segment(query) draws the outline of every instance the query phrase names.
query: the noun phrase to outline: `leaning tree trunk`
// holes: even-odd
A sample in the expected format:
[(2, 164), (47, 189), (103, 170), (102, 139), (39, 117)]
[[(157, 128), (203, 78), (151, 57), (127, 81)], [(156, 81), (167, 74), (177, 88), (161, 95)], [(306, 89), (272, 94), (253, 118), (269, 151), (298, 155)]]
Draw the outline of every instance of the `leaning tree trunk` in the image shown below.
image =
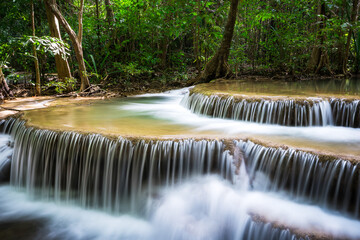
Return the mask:
[(346, 74), (348, 73), (347, 66), (348, 59), (350, 50), (350, 46), (351, 38), (353, 34), (353, 27), (356, 22), (358, 17), (358, 13), (360, 4), (360, 1), (358, 0), (353, 0), (352, 12), (351, 15), (350, 22), (351, 26), (350, 26), (347, 38), (347, 42), (345, 48), (343, 63), (342, 68), (343, 66), (343, 73)]
[(86, 74), (86, 68), (83, 55), (82, 44), (82, 22), (83, 4), (83, 0), (80, 1), (80, 6), (78, 18), (79, 22), (79, 27), (78, 25), (79, 30), (78, 35), (77, 35), (63, 16), (59, 10), (56, 5), (56, 1), (54, 0), (48, 0), (44, 3), (48, 4), (49, 7), (60, 23), (68, 34), (73, 45), (77, 60), (79, 67), (79, 71), (81, 82), (81, 86), (80, 91), (83, 91), (89, 87), (90, 85), (88, 78)]
[[(67, 78), (71, 78), (71, 73), (69, 65), (67, 59), (65, 59), (59, 54), (57, 54), (53, 57), (55, 57), (55, 63), (58, 75), (59, 80), (64, 80)], [(51, 36), (57, 38), (61, 40), (61, 36), (59, 24), (58, 20), (52, 12), (47, 3), (45, 6), (49, 27)]]
[(3, 74), (1, 66), (0, 67), (0, 99), (1, 101), (5, 99), (14, 97), (13, 93), (12, 92), (8, 86), (8, 85), (5, 78), (4, 74)]
[(226, 25), (225, 24), (225, 29), (223, 39), (219, 48), (212, 59), (207, 63), (204, 70), (201, 74), (198, 82), (208, 82), (214, 79), (224, 77), (228, 77), (232, 75), (231, 70), (228, 64), (228, 60), (234, 29), (235, 24), (237, 15), (237, 11), (239, 0), (231, 0), (231, 4)]

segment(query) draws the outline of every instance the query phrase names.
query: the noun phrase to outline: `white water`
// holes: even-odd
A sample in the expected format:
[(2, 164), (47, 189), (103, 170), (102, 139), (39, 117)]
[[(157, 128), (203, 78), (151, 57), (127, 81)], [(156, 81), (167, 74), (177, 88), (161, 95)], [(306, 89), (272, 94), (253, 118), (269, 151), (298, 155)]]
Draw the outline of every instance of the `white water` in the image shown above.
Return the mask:
[(10, 136), (2, 134), (0, 134), (0, 183), (2, 180), (2, 178), (4, 178), (8, 168), (9, 170), (9, 166), (11, 159), (11, 157), (13, 150), (9, 145), (11, 140)]
[(291, 127), (276, 125), (261, 124), (235, 120), (220, 119), (197, 115), (184, 107), (180, 104), (188, 89), (184, 89), (176, 90), (158, 94), (146, 94), (137, 96), (133, 98), (142, 98), (161, 97), (161, 100), (153, 100), (142, 103), (136, 102), (129, 102), (125, 105), (119, 106), (120, 109), (131, 111), (136, 115), (147, 115), (156, 118), (165, 120), (169, 122), (188, 126), (192, 127), (193, 131), (205, 131), (209, 130), (218, 132), (224, 136), (233, 136), (239, 134), (255, 134), (291, 137), (300, 139), (334, 143), (360, 143), (360, 129), (332, 126), (310, 127)]
[[(159, 192), (148, 198), (147, 214), (140, 218), (129, 215), (112, 215), (99, 211), (87, 209), (68, 204), (41, 200), (34, 201), (20, 189), (16, 190), (8, 186), (0, 186), (0, 222), (29, 220), (34, 221), (44, 221), (44, 227), (41, 231), (41, 238), (48, 239), (134, 239), (185, 240), (189, 239), (200, 240), (209, 240), (231, 239), (243, 239), (245, 229), (252, 213), (265, 218), (270, 223), (274, 222), (297, 229), (310, 232), (317, 231), (333, 235), (335, 238), (346, 237), (354, 239), (360, 239), (360, 221), (329, 212), (316, 206), (296, 203), (287, 198), (286, 195), (248, 190), (248, 179), (245, 171), (242, 167), (239, 178), (234, 185), (216, 176), (209, 176), (193, 179), (189, 179), (174, 188), (161, 188)], [(187, 90), (183, 89), (162, 94), (141, 95), (135, 98), (148, 97), (161, 97), (160, 100), (137, 103), (131, 102), (119, 107), (138, 114), (142, 114), (166, 120), (170, 122), (191, 126), (195, 131), (210, 130), (218, 131), (222, 135), (232, 136), (240, 133), (261, 134), (286, 136), (308, 140), (338, 143), (343, 142), (360, 144), (360, 130), (340, 127), (308, 127), (304, 128), (269, 125), (210, 118), (194, 114), (180, 105), (180, 101)], [(0, 134), (0, 162), (5, 155), (10, 156), (12, 151), (7, 145), (10, 137)]]
[(12, 148), (11, 148), (7, 145), (9, 144), (11, 139), (10, 136), (2, 134), (0, 134), (0, 168), (6, 162), (7, 162), (12, 153)]
[(317, 207), (294, 203), (285, 199), (281, 196), (267, 194), (260, 192), (251, 192), (232, 186), (215, 176), (199, 179), (194, 179), (171, 190), (163, 189), (163, 191), (150, 208), (150, 215), (141, 219), (126, 215), (114, 216), (93, 210), (88, 210), (73, 206), (50, 202), (32, 201), (22, 192), (18, 192), (6, 186), (0, 187), (0, 220), (28, 220), (45, 219), (45, 227), (42, 231), (42, 236), (46, 239), (56, 238), (67, 239), (182, 239), (196, 239), (201, 240), (222, 239), (225, 231), (231, 239), (242, 239), (245, 224), (249, 219), (249, 213), (260, 214), (273, 221), (278, 221), (299, 229), (324, 231), (338, 237), (343, 236), (356, 239), (360, 238), (360, 222), (330, 214)]

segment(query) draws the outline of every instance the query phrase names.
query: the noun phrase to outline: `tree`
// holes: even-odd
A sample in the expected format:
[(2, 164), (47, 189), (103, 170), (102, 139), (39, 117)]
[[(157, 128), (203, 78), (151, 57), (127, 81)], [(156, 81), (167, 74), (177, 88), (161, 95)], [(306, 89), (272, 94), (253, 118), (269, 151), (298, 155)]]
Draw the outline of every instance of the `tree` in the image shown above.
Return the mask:
[[(71, 73), (69, 65), (67, 59), (59, 54), (55, 54), (54, 59), (55, 57), (55, 63), (59, 79), (64, 80), (68, 78), (71, 78)], [(46, 13), (51, 36), (56, 38), (62, 41), (61, 34), (58, 20), (52, 12), (48, 5), (49, 4), (45, 4)]]
[[(39, 63), (35, 44), (33, 44), (32, 49), (33, 47), (33, 52), (35, 69), (35, 73), (36, 77), (35, 86), (36, 93), (37, 95), (41, 95), (41, 91), (40, 74)], [(32, 0), (31, 2), (31, 18), (32, 32), (32, 36), (34, 37), (36, 36), (35, 31), (35, 18), (34, 5)]]
[(77, 36), (74, 30), (73, 30), (67, 21), (63, 16), (60, 11), (57, 7), (56, 4), (56, 0), (46, 0), (45, 2), (59, 21), (69, 36), (75, 51), (76, 57), (79, 67), (79, 71), (81, 82), (80, 92), (81, 91), (83, 91), (87, 89), (90, 85), (89, 80), (86, 73), (86, 68), (83, 55), (82, 42), (83, 27), (82, 20), (83, 10), (84, 4), (84, 0), (80, 0), (80, 6), (78, 16), (78, 32)]
[[(8, 68), (8, 59), (12, 56), (18, 58), (28, 58), (37, 59), (36, 55), (31, 55), (35, 53), (33, 52), (42, 54), (49, 53), (52, 55), (58, 55), (66, 60), (66, 56), (69, 55), (69, 47), (66, 43), (59, 39), (47, 36), (40, 37), (34, 36), (26, 36), (26, 35), (21, 38), (15, 38), (7, 43), (0, 44), (0, 99), (4, 99), (10, 97), (14, 97), (8, 86), (6, 82), (5, 77), (2, 71), (2, 68)], [(37, 80), (40, 80), (39, 72), (37, 72)], [(40, 83), (38, 82), (35, 86), (40, 88)], [(38, 95), (39, 94), (39, 89), (36, 89)]]
[(350, 25), (345, 48), (343, 63), (343, 72), (344, 74), (348, 73), (347, 67), (348, 63), (348, 59), (350, 50), (350, 46), (351, 38), (353, 34), (353, 27), (356, 23), (358, 18), (358, 14), (360, 5), (360, 1), (358, 0), (353, 0), (351, 17), (350, 18)]
[(206, 65), (204, 70), (200, 76), (199, 82), (208, 82), (214, 79), (223, 77), (227, 77), (231, 75), (231, 70), (228, 64), (228, 60), (234, 29), (235, 24), (237, 15), (237, 11), (239, 0), (231, 0), (230, 11), (229, 9), (228, 17), (224, 32), (223, 39), (220, 46), (214, 56)]
[(0, 63), (0, 100), (5, 100), (3, 99), (14, 97), (14, 96), (7, 83), (4, 75), (2, 71), (2, 66)]
[(110, 25), (114, 22), (115, 19), (114, 18), (114, 13), (112, 8), (112, 4), (110, 0), (103, 0), (105, 1), (106, 13), (106, 18), (108, 22), (109, 26)]
[(317, 21), (318, 25), (317, 26), (317, 45), (313, 47), (310, 59), (307, 67), (309, 72), (318, 73), (319, 73), (322, 68), (326, 67), (331, 74), (332, 72), (330, 66), (329, 58), (325, 44), (326, 40), (326, 35), (324, 29), (326, 26), (326, 19), (325, 14), (326, 14), (325, 10), (326, 6), (325, 2), (323, 0), (319, 0), (317, 10)]

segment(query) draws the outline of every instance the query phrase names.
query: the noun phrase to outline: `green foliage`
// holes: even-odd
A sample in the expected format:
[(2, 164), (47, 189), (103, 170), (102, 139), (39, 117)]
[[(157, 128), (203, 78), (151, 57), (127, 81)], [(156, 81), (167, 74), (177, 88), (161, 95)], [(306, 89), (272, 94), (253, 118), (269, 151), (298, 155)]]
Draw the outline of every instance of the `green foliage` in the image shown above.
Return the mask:
[(60, 94), (64, 93), (66, 91), (70, 91), (74, 89), (75, 89), (76, 83), (77, 82), (75, 78), (67, 78), (63, 81), (59, 81), (55, 80), (49, 81), (46, 85), (46, 87), (50, 88), (54, 87), (55, 91)]
[[(110, 54), (108, 53), (99, 65), (97, 66), (94, 56), (90, 54), (89, 56), (91, 60), (91, 62), (90, 62), (85, 59), (84, 60), (88, 68), (88, 77), (95, 77), (94, 82), (98, 83), (103, 79), (103, 75), (101, 73), (105, 71), (104, 67), (107, 59), (108, 58)], [(99, 66), (99, 71), (98, 69)]]
[(38, 53), (40, 58), (41, 57), (48, 53), (52, 55), (60, 55), (64, 58), (70, 54), (69, 45), (61, 40), (52, 37), (46, 36), (41, 37), (31, 36), (22, 36), (22, 37), (11, 39), (7, 42), (0, 45), (0, 66), (5, 67), (10, 67), (6, 65), (11, 65), (16, 61), (14, 65), (18, 64), (22, 65), (23, 70), (28, 70), (32, 69), (33, 65), (32, 58), (34, 58), (33, 53), (32, 46), (35, 45)]
[[(111, 0), (111, 8), (114, 13), (114, 21), (108, 18), (104, 1), (85, 1), (83, 20), (83, 49), (88, 74), (92, 82), (101, 82), (109, 76), (128, 80), (143, 76), (159, 76), (169, 71), (183, 73), (190, 69), (200, 69), (211, 59), (221, 42), (229, 8), (231, 1), (203, 0), (183, 0), (175, 1), (153, 0)], [(323, 1), (325, 14), (317, 14), (318, 1), (286, 0), (242, 0), (239, 5), (237, 21), (229, 58), (229, 63), (235, 72), (250, 70), (280, 71), (286, 73), (302, 73), (306, 69), (313, 47), (320, 47), (327, 51), (332, 69), (336, 69), (341, 65), (341, 58), (346, 42), (349, 29), (353, 29), (349, 58), (349, 67), (355, 71), (359, 70), (360, 55), (359, 22), (351, 24), (350, 17), (352, 9), (352, 1), (329, 0)], [(31, 48), (35, 43), (42, 71), (55, 71), (55, 64), (50, 55), (59, 54), (69, 57), (72, 68), (76, 68), (75, 54), (69, 50), (69, 36), (63, 32), (63, 41), (46, 37), (21, 37), (31, 34), (29, 15), (29, 1), (22, 0), (0, 2), (0, 64), (10, 65), (20, 71), (31, 71), (33, 66)], [(49, 34), (43, 1), (34, 1), (37, 35), (41, 36)], [(79, 1), (73, 1), (71, 6), (67, 1), (58, 1), (59, 8), (75, 31), (78, 22), (77, 15)], [(324, 36), (322, 40), (318, 39), (320, 35)]]
[[(217, 48), (222, 36), (222, 28), (226, 19), (229, 4), (219, 3), (215, 1), (195, 1), (131, 0), (122, 1), (112, 0), (112, 6), (115, 16), (115, 21), (109, 25), (104, 4), (100, 5), (99, 19), (97, 19), (95, 5), (89, 3), (84, 16), (84, 47), (87, 64), (92, 73), (101, 74), (105, 71), (99, 69), (98, 63), (104, 59), (104, 53), (110, 54), (104, 67), (109, 73), (120, 70), (111, 63), (116, 62), (129, 66), (129, 62), (140, 65), (145, 68), (156, 71), (165, 68), (183, 69), (187, 66), (192, 65), (195, 59), (193, 53), (194, 31), (197, 31), (199, 47), (197, 51), (200, 58), (204, 61), (208, 60)], [(93, 62), (97, 63), (97, 71), (95, 71)], [(162, 59), (165, 51), (167, 59)], [(93, 56), (94, 60), (89, 56)]]
[[(66, 59), (67, 56), (70, 55), (69, 44), (68, 44), (61, 40), (60, 39), (48, 36), (39, 37), (35, 36), (22, 36), (24, 37), (15, 40), (15, 44), (17, 40), (26, 50), (26, 47), (34, 45), (36, 46), (36, 51), (40, 52), (41, 54), (48, 53), (49, 53), (54, 56), (55, 55), (60, 55), (62, 58)], [(28, 55), (30, 55), (29, 54), (28, 50), (23, 54)]]
[(139, 66), (139, 65), (135, 63), (123, 64), (118, 62), (114, 62), (113, 65), (115, 69), (117, 69), (116, 73), (117, 72), (124, 74), (126, 78), (126, 80), (130, 80), (132, 77), (141, 75), (142, 74), (151, 74), (153, 71), (145, 67)]
[(8, 61), (10, 54), (11, 50), (9, 49), (11, 49), (9, 44), (7, 43), (5, 43), (0, 45), (0, 66), (1, 68), (4, 67), (6, 68), (8, 66), (6, 65), (10, 63)]

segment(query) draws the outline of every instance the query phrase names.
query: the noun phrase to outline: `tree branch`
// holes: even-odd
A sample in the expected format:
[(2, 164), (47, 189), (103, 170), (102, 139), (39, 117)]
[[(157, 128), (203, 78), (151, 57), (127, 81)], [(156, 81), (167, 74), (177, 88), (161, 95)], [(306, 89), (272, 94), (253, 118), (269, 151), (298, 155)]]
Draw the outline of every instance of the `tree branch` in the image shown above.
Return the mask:
[(72, 41), (78, 42), (78, 40), (76, 36), (76, 34), (71, 27), (64, 17), (63, 17), (61, 13), (57, 7), (55, 3), (55, 1), (49, 0), (48, 0), (44, 2), (48, 5), (50, 9), (59, 21), (60, 23), (64, 28), (68, 34)]

